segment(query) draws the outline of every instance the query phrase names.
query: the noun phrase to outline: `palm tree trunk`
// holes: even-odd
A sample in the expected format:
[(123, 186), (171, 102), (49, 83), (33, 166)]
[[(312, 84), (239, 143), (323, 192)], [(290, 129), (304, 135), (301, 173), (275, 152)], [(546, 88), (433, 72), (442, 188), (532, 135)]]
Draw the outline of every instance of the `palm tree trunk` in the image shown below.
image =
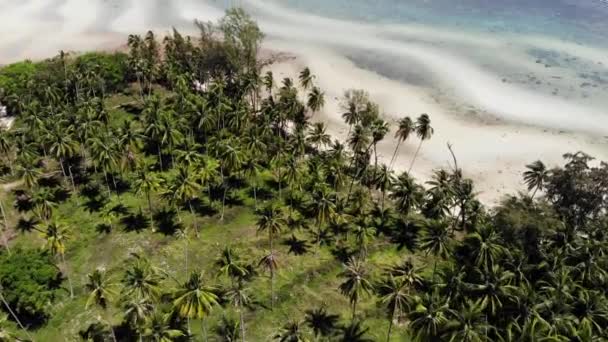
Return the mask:
[[(189, 199), (188, 203), (190, 212), (191, 212), (192, 216), (196, 216), (193, 208), (192, 205), (191, 201)], [(198, 224), (195, 224), (195, 234), (198, 239), (199, 237), (199, 228)]]
[(271, 310), (275, 309), (274, 308), (274, 298), (275, 300), (274, 291), (274, 269), (271, 268), (270, 273), (271, 271), (271, 281), (270, 285), (271, 293)]
[(72, 186), (74, 193), (75, 195), (76, 193), (76, 189), (73, 174), (71, 170), (71, 165), (68, 166), (68, 171)]
[(152, 205), (150, 192), (148, 191), (146, 195), (147, 195), (147, 199), (149, 212), (151, 225), (153, 231), (155, 231), (153, 214), (153, 210)]
[(9, 312), (12, 317), (17, 323), (19, 326), (25, 333), (31, 341), (35, 341), (23, 325), (22, 323), (16, 314), (12, 309), (9, 304), (6, 300), (2, 292), (3, 289), (0, 286), (0, 299)]
[(535, 189), (531, 196), (531, 200), (533, 200), (536, 194), (539, 189), (539, 186), (538, 186), (536, 187), (535, 188)]
[(242, 305), (240, 305), (239, 312), (240, 325), (241, 335), (241, 342), (245, 342), (245, 328), (243, 310)]
[(61, 256), (62, 262), (66, 273), (66, 277), (68, 281), (70, 292), (70, 298), (73, 299), (74, 297), (74, 292), (72, 283), (71, 278), (69, 274), (69, 272), (67, 268), (67, 264), (65, 260), (64, 254), (62, 252)]
[(387, 335), (387, 342), (391, 342), (390, 341), (393, 325), (393, 323), (395, 319), (396, 313), (396, 305), (393, 309), (393, 311), (391, 317), (388, 319), (390, 319), (389, 324)]
[(391, 169), (392, 170), (395, 159), (399, 148), (402, 142), (403, 141), (399, 140), (392, 157), (390, 162), (389, 165), (389, 169)]
[(107, 188), (109, 198), (110, 196), (111, 198), (111, 189), (110, 191), (109, 181), (107, 176), (107, 172), (104, 167), (104, 176)]
[(6, 213), (5, 213), (3, 204), (1, 198), (0, 200), (0, 215), (2, 216), (4, 224), (4, 229), (2, 230), (3, 242), (7, 251), (7, 252), (10, 256), (11, 252), (8, 242), (8, 239), (6, 235), (6, 233), (8, 230), (8, 222)]
[(207, 322), (206, 318), (203, 318), (202, 321), (202, 323), (203, 341), (207, 342), (208, 341), (207, 330)]
[(357, 300), (353, 301), (352, 306), (352, 314), (351, 321), (354, 321), (355, 320), (357, 304)]
[(161, 148), (160, 144), (157, 144), (157, 150), (159, 161), (160, 169), (162, 173), (163, 171), (163, 164), (162, 157)]
[(421, 139), (418, 147), (413, 158), (409, 168), (408, 170), (408, 174), (410, 173), (412, 169), (417, 158), (419, 152), (421, 148), (422, 144), (424, 140), (422, 139)]

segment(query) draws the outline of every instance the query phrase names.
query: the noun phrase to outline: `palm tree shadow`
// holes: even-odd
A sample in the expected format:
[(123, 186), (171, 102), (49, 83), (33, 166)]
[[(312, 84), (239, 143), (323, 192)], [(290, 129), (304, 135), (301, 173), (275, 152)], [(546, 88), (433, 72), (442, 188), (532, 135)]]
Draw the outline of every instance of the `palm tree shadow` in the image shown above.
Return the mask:
[(136, 213), (131, 213), (121, 219), (121, 223), (124, 227), (124, 232), (135, 232), (139, 233), (146, 229), (150, 226), (149, 218), (140, 211)]
[(203, 216), (213, 216), (217, 214), (218, 212), (217, 208), (214, 207), (213, 204), (208, 201), (202, 201), (202, 200), (197, 198), (197, 199), (191, 201), (191, 204), (193, 209), (198, 215)]
[(15, 197), (14, 207), (20, 212), (26, 212), (32, 210), (34, 206), (34, 204), (30, 195), (26, 191), (22, 190), (14, 190), (13, 193)]
[(33, 231), (36, 226), (39, 222), (36, 218), (32, 217), (28, 218), (22, 218), (24, 217), (20, 218), (16, 226), (17, 230), (23, 233)]
[(253, 187), (248, 191), (248, 195), (252, 198), (257, 197), (258, 200), (268, 200), (274, 197), (272, 191), (271, 191), (264, 187), (260, 187), (262, 188), (257, 188), (254, 193)]
[(157, 230), (161, 233), (168, 236), (173, 235), (182, 227), (181, 223), (177, 222), (176, 217), (177, 219), (177, 213), (174, 209), (164, 208), (154, 214), (154, 220), (157, 225), (158, 229)]
[(98, 224), (95, 228), (96, 232), (100, 234), (110, 234), (112, 230), (112, 228), (109, 224), (101, 223), (102, 224)]
[(83, 204), (86, 209), (91, 213), (95, 212), (99, 212), (107, 203), (108, 201), (107, 199), (102, 197), (103, 198), (92, 198), (88, 200)]
[(335, 247), (331, 249), (331, 254), (342, 263), (346, 263), (352, 257), (357, 254), (357, 252), (346, 245), (336, 245)]

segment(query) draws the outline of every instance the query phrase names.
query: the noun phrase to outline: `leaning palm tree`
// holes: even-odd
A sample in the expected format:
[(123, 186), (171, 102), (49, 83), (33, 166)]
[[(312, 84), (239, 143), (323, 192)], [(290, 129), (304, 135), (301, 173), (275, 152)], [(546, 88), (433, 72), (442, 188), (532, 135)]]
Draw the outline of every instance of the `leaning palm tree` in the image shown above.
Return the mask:
[(387, 309), (389, 324), (387, 335), (387, 342), (390, 341), (394, 321), (400, 318), (409, 306), (412, 298), (409, 294), (408, 283), (402, 278), (396, 278), (391, 275), (381, 283), (377, 288), (378, 295), (380, 296), (380, 301)]
[(393, 182), (392, 188), (389, 197), (396, 201), (396, 205), (402, 215), (407, 217), (412, 210), (416, 208), (422, 203), (424, 190), (408, 173), (404, 172)]
[[(85, 286), (89, 294), (86, 305), (87, 308), (94, 304), (100, 307), (105, 313), (111, 298), (115, 293), (113, 289), (114, 285), (104, 269), (99, 268), (87, 275), (87, 282)], [(112, 337), (115, 342), (117, 341), (113, 325), (107, 318), (106, 320), (112, 332)]]
[(285, 342), (307, 342), (309, 341), (305, 334), (302, 326), (302, 322), (294, 320), (287, 323), (281, 327), (278, 331), (273, 337), (274, 341)]
[(52, 254), (60, 258), (68, 281), (70, 292), (70, 297), (74, 299), (74, 292), (71, 280), (65, 259), (65, 244), (69, 237), (69, 229), (60, 222), (52, 222), (45, 227), (42, 231), (42, 235), (45, 240), (44, 248), (48, 249)]
[(396, 145), (394, 153), (389, 165), (391, 169), (392, 168), (398, 152), (400, 145), (408, 139), (415, 128), (412, 119), (408, 116), (399, 120), (398, 124), (398, 128), (395, 134), (395, 137), (398, 141), (397, 145)]
[(351, 305), (352, 315), (352, 320), (355, 319), (357, 304), (362, 297), (370, 294), (373, 289), (373, 286), (368, 277), (369, 277), (368, 272), (364, 264), (361, 260), (354, 258), (350, 258), (343, 271), (340, 275), (345, 281), (339, 285), (340, 292), (349, 299)]
[[(204, 320), (210, 313), (214, 305), (218, 305), (218, 297), (216, 294), (217, 289), (215, 287), (208, 285), (203, 272), (199, 271), (193, 271), (190, 275), (189, 279), (184, 283), (175, 291), (173, 305), (176, 311), (180, 317), (188, 319), (188, 328), (190, 334), (190, 319), (199, 319)], [(206, 325), (203, 321), (203, 337), (207, 341)]]
[(533, 198), (538, 190), (542, 190), (549, 176), (549, 172), (544, 164), (539, 160), (525, 166), (528, 170), (523, 173), (524, 180), (528, 188), (528, 192), (533, 190), (531, 197)]
[(413, 167), (418, 155), (423, 142), (431, 138), (435, 130), (431, 126), (431, 122), (430, 118), (427, 114), (423, 114), (417, 118), (415, 127), (415, 131), (420, 141), (419, 145), (416, 151), (409, 168), (407, 173), (410, 173)]

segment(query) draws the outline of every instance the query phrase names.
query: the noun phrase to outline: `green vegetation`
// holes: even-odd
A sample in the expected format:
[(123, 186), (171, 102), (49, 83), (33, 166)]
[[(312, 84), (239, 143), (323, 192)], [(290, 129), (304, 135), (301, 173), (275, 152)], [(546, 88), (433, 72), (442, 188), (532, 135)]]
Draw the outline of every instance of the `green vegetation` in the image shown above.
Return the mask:
[(434, 132), (429, 114), (403, 118), (395, 128), (382, 119), (381, 110), (362, 89), (345, 92), (343, 118), (350, 128), (347, 142), (334, 141), (323, 124), (309, 121), (324, 105), (324, 96), (307, 67), (294, 79), (276, 80), (256, 57), (263, 34), (242, 10), (232, 10), (217, 24), (197, 23), (201, 35), (187, 38), (175, 31), (160, 43), (153, 34), (128, 37), (129, 53), (66, 55), (40, 62), (23, 62), (0, 69), (0, 101), (16, 119), (14, 127), (0, 132), (1, 177), (0, 206), (3, 249), (0, 253), (1, 299), (0, 340), (193, 341), (599, 341), (608, 338), (608, 242), (608, 164), (596, 164), (585, 153), (565, 154), (566, 165), (549, 170), (538, 160), (523, 176), (531, 193), (510, 196), (495, 208), (485, 208), (477, 199), (473, 182), (465, 178), (456, 159), (449, 170), (435, 170), (432, 180), (422, 185), (405, 172), (395, 176), (393, 169), (399, 144), (389, 165), (379, 164), (376, 146), (393, 130), (398, 142), (417, 140), (419, 150)]

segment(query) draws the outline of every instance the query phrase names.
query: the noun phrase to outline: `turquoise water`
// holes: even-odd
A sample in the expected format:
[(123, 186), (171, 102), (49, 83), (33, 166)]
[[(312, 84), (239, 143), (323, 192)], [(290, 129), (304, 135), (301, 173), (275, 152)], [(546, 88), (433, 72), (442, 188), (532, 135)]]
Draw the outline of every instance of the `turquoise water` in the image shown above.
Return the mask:
[(580, 40), (608, 46), (608, 2), (601, 0), (379, 0), (375, 1), (365, 0), (288, 0), (280, 2), (294, 9), (331, 17), (378, 23), (419, 23), (445, 27), (458, 27), (493, 32), (505, 32), (552, 35), (560, 38)]

